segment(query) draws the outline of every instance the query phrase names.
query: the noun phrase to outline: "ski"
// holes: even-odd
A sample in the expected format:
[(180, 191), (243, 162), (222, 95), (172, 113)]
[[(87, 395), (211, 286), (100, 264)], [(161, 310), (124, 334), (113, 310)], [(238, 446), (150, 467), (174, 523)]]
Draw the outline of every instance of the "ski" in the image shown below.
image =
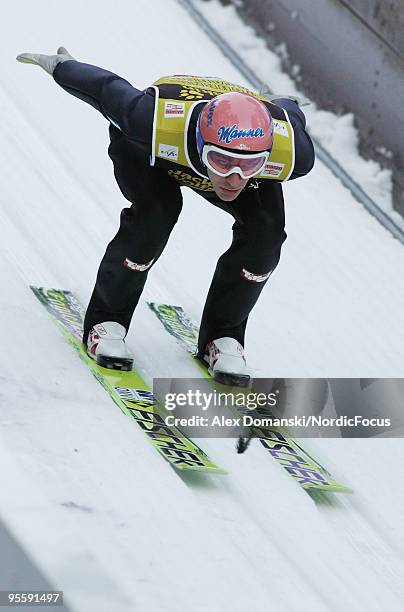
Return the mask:
[(171, 466), (178, 470), (225, 474), (226, 472), (212, 461), (197, 445), (177, 428), (167, 426), (164, 419), (164, 413), (160, 411), (160, 407), (149, 387), (144, 381), (136, 368), (130, 371), (122, 371), (104, 368), (100, 366), (88, 356), (82, 341), (84, 310), (80, 303), (71, 291), (31, 286), (32, 291), (57, 323), (67, 340), (75, 349), (83, 361), (122, 411), (129, 417), (134, 420), (155, 448)]
[[(287, 472), (303, 489), (311, 491), (323, 491), (345, 493), (353, 493), (352, 489), (336, 481), (330, 473), (315, 459), (285, 430), (273, 427), (255, 429), (255, 435), (266, 450)], [(191, 320), (182, 307), (152, 302), (148, 302), (148, 306), (155, 314), (164, 327), (188, 353), (193, 359), (203, 377), (212, 380), (206, 368), (200, 360), (195, 358), (198, 336), (198, 326)], [(243, 452), (248, 445), (251, 438), (239, 439), (237, 448), (239, 452)]]

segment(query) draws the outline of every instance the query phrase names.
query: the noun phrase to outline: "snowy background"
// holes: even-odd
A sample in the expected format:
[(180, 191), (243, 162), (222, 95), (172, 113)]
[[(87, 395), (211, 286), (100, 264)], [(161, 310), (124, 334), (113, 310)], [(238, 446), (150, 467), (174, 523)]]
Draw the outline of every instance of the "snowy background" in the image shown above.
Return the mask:
[[(14, 56), (23, 51), (52, 53), (62, 44), (78, 59), (112, 70), (142, 89), (162, 75), (174, 73), (212, 75), (249, 85), (174, 0), (116, 0), (113, 8), (103, 0), (61, 5), (50, 0), (23, 3), (2, 6), (0, 106), (1, 160), (0, 254), (2, 338), (0, 381), (0, 519), (51, 585), (64, 591), (70, 610), (89, 612), (144, 610), (155, 612), (187, 609), (198, 612), (268, 608), (277, 612), (402, 611), (404, 554), (402, 461), (404, 454), (402, 440), (304, 440), (305, 444), (340, 480), (354, 488), (354, 496), (339, 496), (317, 505), (254, 443), (244, 456), (235, 455), (233, 441), (205, 440), (202, 447), (230, 473), (226, 477), (181, 479), (157, 454), (139, 430), (115, 406), (79, 360), (29, 289), (30, 284), (71, 289), (86, 305), (105, 246), (115, 233), (124, 201), (116, 185), (107, 153), (108, 135), (106, 120), (90, 107), (65, 93), (39, 68), (17, 64)], [(278, 267), (250, 319), (246, 347), (248, 361), (257, 377), (403, 377), (404, 248), (361, 207), (320, 161), (308, 177), (285, 185), (288, 238)], [(149, 279), (144, 299), (181, 304), (198, 321), (217, 258), (230, 244), (232, 219), (185, 188), (183, 213), (165, 252)], [(128, 339), (144, 378), (196, 376), (193, 364), (157, 322), (143, 301), (136, 313)], [(309, 127), (317, 136), (322, 127), (335, 155), (341, 145), (372, 196), (389, 206), (389, 175), (357, 157), (350, 119), (333, 119), (308, 106)], [(286, 94), (294, 86), (279, 71), (279, 60), (255, 40), (254, 61), (275, 90)], [(229, 30), (241, 28), (234, 14), (216, 3), (199, 3)]]

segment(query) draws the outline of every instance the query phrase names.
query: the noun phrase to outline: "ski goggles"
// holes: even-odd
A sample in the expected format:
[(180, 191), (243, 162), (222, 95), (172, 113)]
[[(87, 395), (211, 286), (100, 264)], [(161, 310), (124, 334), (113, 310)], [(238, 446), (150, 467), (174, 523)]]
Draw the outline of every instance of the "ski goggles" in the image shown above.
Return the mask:
[(202, 155), (202, 161), (211, 171), (220, 176), (226, 177), (233, 173), (238, 173), (244, 179), (248, 179), (262, 171), (269, 157), (269, 151), (242, 155), (238, 152), (233, 152), (224, 150), (214, 145), (208, 144), (203, 146)]

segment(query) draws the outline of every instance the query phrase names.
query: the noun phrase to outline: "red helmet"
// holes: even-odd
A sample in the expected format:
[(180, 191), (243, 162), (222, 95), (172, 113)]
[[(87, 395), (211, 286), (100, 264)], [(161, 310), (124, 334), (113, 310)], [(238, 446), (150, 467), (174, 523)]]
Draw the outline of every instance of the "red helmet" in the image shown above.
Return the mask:
[(271, 150), (273, 141), (273, 127), (271, 115), (264, 104), (253, 96), (238, 92), (229, 92), (217, 96), (208, 102), (202, 110), (198, 119), (197, 132), (197, 140), (198, 150), (201, 157), (204, 144), (209, 143), (228, 149), (236, 150), (248, 153), (253, 153)]

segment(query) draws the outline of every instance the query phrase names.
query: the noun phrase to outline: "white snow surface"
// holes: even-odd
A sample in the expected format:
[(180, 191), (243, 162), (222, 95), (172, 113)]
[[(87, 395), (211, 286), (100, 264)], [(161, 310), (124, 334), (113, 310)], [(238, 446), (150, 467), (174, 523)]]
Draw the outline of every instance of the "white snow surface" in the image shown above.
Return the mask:
[[(53, 52), (63, 43), (76, 58), (111, 69), (142, 88), (164, 74), (214, 74), (242, 84), (243, 79), (174, 0), (115, 0), (113, 8), (104, 0), (63, 5), (48, 0), (24, 1), (16, 7), (8, 3), (2, 7), (0, 106), (2, 112), (0, 254), (2, 333), (0, 407), (0, 518), (55, 588), (63, 589), (71, 610), (87, 612), (192, 610), (196, 612), (258, 610), (301, 612), (402, 610), (404, 541), (402, 519), (404, 492), (401, 468), (404, 452), (401, 440), (316, 439), (303, 442), (341, 481), (354, 487), (354, 494), (316, 504), (254, 443), (245, 455), (235, 455), (233, 440), (202, 440), (202, 447), (229, 472), (228, 476), (181, 478), (158, 455), (141, 432), (116, 407), (69, 346), (29, 289), (29, 284), (70, 288), (86, 304), (104, 248), (117, 229), (120, 209), (126, 204), (116, 186), (106, 151), (108, 143), (107, 123), (95, 110), (65, 93), (41, 69), (17, 64), (14, 57), (22, 51)], [(285, 186), (288, 238), (279, 264), (251, 317), (247, 337), (247, 357), (256, 377), (403, 377), (404, 249), (353, 198), (319, 161), (309, 176)], [(198, 321), (218, 255), (229, 246), (232, 220), (184, 188), (184, 210), (166, 251), (150, 276), (144, 298), (180, 304)], [(127, 339), (145, 378), (196, 375), (193, 363), (153, 318), (142, 301)], [(282, 80), (275, 65), (270, 73)]]

